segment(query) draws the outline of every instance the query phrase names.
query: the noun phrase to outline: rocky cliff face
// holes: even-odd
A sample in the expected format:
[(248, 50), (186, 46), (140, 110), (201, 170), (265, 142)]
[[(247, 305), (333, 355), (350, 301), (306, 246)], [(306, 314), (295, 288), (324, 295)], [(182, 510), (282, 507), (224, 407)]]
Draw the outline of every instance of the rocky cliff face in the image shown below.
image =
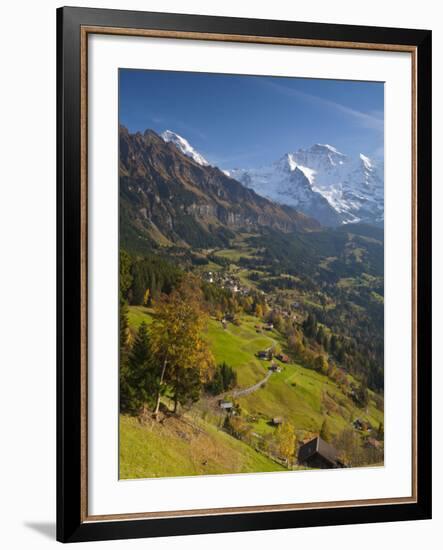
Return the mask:
[(123, 241), (169, 244), (207, 248), (224, 245), (234, 232), (243, 230), (253, 231), (265, 226), (285, 232), (318, 228), (317, 222), (291, 208), (282, 207), (260, 196), (217, 168), (202, 164), (184, 153), (172, 142), (166, 141), (150, 129), (142, 133), (130, 134), (126, 128), (120, 127), (120, 196), (121, 234)]

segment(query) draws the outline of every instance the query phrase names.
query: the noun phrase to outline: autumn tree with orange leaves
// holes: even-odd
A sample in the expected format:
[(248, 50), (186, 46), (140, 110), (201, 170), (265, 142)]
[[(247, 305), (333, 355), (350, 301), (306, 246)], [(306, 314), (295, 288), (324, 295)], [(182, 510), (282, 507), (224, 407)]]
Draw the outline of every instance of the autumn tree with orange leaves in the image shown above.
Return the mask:
[(166, 391), (170, 391), (174, 404), (174, 411), (177, 411), (178, 405), (197, 400), (199, 395), (200, 385), (207, 377), (214, 364), (214, 358), (203, 335), (208, 321), (208, 315), (204, 307), (203, 296), (198, 278), (188, 274), (182, 281), (169, 295), (162, 295), (154, 304), (154, 318), (149, 331), (152, 357), (157, 364), (159, 371), (159, 376), (154, 409), (154, 416), (158, 417), (161, 399)]

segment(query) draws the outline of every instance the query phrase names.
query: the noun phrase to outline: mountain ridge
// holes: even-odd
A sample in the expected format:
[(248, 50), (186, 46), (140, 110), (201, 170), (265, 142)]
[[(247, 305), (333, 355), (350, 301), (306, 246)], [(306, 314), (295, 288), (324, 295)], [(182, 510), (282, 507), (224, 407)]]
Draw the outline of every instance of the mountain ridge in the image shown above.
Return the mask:
[[(229, 170), (222, 170), (226, 175), (235, 179), (258, 194), (281, 205), (288, 205), (319, 221), (322, 225), (335, 226), (344, 223), (362, 222), (380, 226), (384, 219), (384, 201), (383, 162), (376, 161), (362, 153), (354, 157), (349, 157), (330, 144), (317, 143), (306, 149), (299, 149), (293, 152), (288, 152), (271, 164), (257, 168), (236, 168)], [(202, 166), (209, 166), (208, 161), (184, 138), (171, 130), (167, 130), (160, 135), (166, 141), (176, 146), (179, 151)]]
[[(315, 218), (325, 225), (338, 225), (342, 223), (350, 223), (361, 222), (382, 225), (384, 217), (384, 197), (383, 164), (375, 161), (361, 153), (356, 158), (348, 157), (329, 144), (316, 144), (307, 149), (299, 149), (292, 153), (287, 153), (270, 165), (253, 169), (236, 169), (229, 171), (232, 176), (264, 196), (279, 203), (289, 204)], [(298, 170), (306, 177), (300, 177)]]
[(131, 134), (124, 126), (120, 126), (119, 133), (120, 160), (119, 165), (122, 238), (123, 243), (139, 246), (159, 244), (208, 248), (225, 244), (234, 235), (233, 231), (253, 231), (266, 226), (283, 232), (319, 229), (319, 223), (294, 209), (271, 202), (227, 175), (216, 167), (201, 164), (178, 148), (175, 143), (165, 140), (153, 130)]

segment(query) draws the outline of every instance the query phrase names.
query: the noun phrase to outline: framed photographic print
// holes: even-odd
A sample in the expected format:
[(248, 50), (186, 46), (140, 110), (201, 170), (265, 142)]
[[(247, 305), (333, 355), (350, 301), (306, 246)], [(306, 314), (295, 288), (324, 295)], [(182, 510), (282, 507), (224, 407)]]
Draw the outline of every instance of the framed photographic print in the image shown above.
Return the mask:
[(431, 31), (61, 7), (57, 14), (58, 50), (58, 497), (57, 539), (66, 542), (431, 518)]

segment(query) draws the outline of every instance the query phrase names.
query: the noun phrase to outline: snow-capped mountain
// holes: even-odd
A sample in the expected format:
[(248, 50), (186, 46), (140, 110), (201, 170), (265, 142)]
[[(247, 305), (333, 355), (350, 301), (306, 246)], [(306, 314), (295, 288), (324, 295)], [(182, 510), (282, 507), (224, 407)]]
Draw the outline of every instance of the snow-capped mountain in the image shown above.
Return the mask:
[(178, 148), (180, 152), (189, 157), (202, 166), (208, 166), (209, 164), (203, 156), (199, 152), (194, 149), (186, 139), (174, 132), (170, 130), (165, 130), (161, 135), (161, 136), (165, 142), (171, 142)]
[(316, 219), (323, 225), (338, 225), (342, 221), (340, 216), (321, 193), (314, 190), (308, 176), (310, 174), (309, 170), (296, 164), (291, 155), (287, 154), (268, 167), (247, 170), (239, 169), (231, 170), (229, 175), (247, 187), (251, 188), (261, 195), (278, 203), (292, 206), (307, 215)]
[(315, 218), (326, 226), (353, 222), (382, 223), (384, 215), (384, 200), (383, 165), (362, 154), (355, 158), (348, 157), (330, 145), (317, 144), (305, 150), (300, 149), (293, 153), (288, 153), (268, 167), (250, 169), (235, 169), (230, 171), (230, 175), (258, 193), (279, 203), (290, 205)]
[[(343, 223), (364, 222), (374, 224), (382, 224), (384, 217), (384, 167), (382, 162), (378, 162), (362, 154), (354, 158), (347, 156), (329, 144), (316, 144), (307, 149), (299, 149), (292, 153), (288, 153), (268, 166), (248, 169), (238, 168), (222, 171), (228, 176), (236, 180), (257, 193), (280, 204), (291, 206), (303, 213), (318, 220), (323, 225), (333, 226)], [(164, 141), (173, 143), (181, 152), (203, 166), (209, 166), (207, 160), (184, 138), (169, 129), (160, 134)]]

